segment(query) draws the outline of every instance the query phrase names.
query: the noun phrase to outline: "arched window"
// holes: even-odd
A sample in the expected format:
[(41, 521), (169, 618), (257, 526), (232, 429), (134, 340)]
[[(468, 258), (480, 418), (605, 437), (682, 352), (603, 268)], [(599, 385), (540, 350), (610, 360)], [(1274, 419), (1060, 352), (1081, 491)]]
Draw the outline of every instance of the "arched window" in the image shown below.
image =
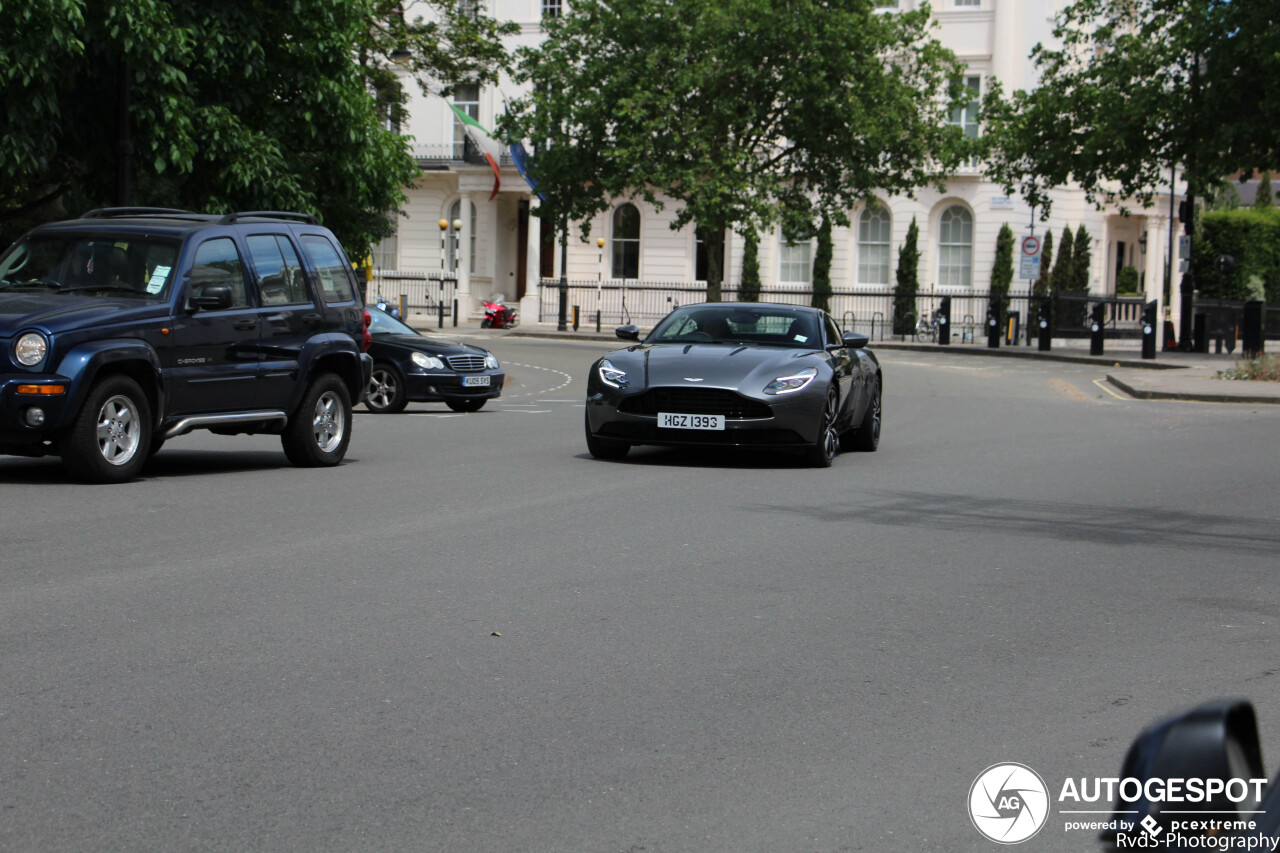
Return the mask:
[(940, 219), (938, 281), (939, 286), (969, 287), (971, 283), (973, 228), (972, 214), (964, 206), (954, 205), (945, 210)]
[(811, 240), (801, 238), (794, 238), (783, 230), (780, 236), (779, 259), (779, 283), (809, 284), (811, 280)]
[(886, 207), (876, 205), (865, 208), (858, 219), (858, 284), (886, 285), (890, 284), (890, 243), (891, 217)]
[(634, 204), (626, 203), (615, 209), (612, 218), (612, 277), (616, 279), (635, 279), (639, 277), (640, 235), (640, 214)]
[[(449, 272), (457, 274), (458, 244), (459, 236), (453, 224), (461, 218), (461, 200), (453, 202), (449, 214), (447, 267)], [(475, 206), (473, 202), (470, 206), (470, 220), (468, 224), (469, 242), (466, 263), (469, 270), (475, 270), (476, 226), (477, 222)]]

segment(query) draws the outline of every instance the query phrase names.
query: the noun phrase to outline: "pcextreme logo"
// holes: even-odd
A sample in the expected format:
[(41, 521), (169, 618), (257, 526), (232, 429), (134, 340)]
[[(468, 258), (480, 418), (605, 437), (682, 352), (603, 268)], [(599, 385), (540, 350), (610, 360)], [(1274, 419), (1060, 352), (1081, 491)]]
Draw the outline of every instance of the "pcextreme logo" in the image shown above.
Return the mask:
[(1049, 815), (1049, 796), (1047, 786), (1038, 773), (1025, 765), (1014, 763), (1003, 763), (990, 766), (975, 779), (970, 789), (968, 805), (971, 820), (976, 829), (987, 838), (997, 843), (1010, 845), (1020, 843), (1034, 836), (1045, 824)]

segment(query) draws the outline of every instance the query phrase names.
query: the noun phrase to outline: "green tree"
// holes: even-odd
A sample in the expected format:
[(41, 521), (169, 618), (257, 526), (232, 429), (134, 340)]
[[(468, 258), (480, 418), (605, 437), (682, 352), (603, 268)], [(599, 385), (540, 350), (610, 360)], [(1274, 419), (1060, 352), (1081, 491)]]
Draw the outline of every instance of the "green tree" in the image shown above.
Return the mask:
[(899, 252), (894, 293), (893, 334), (902, 335), (911, 334), (917, 319), (916, 308), (916, 295), (918, 291), (918, 267), (921, 253), (918, 247), (919, 230), (914, 216)]
[(1014, 273), (1013, 259), (1015, 236), (1008, 223), (1004, 223), (997, 236), (995, 258), (992, 269), (990, 283), (990, 305), (1002, 326), (1008, 302), (1008, 295)]
[(817, 233), (817, 245), (814, 257), (811, 305), (828, 312), (832, 288), (830, 273), (833, 252), (832, 237), (832, 225), (830, 220), (824, 217)]
[(755, 302), (759, 300), (761, 286), (758, 256), (758, 238), (754, 230), (749, 230), (745, 237), (741, 281), (738, 293), (738, 300), (749, 302)]
[[(288, 5), (261, 0), (117, 0), (108, 4), (77, 0), (0, 1), (15, 18), (0, 33), (0, 85), (7, 131), (0, 138), (0, 236), (9, 237), (31, 224), (126, 200), (119, 178), (117, 142), (127, 130), (132, 152), (130, 203), (217, 212), (238, 209), (288, 209), (316, 214), (339, 235), (352, 258), (363, 257), (369, 244), (392, 230), (387, 214), (403, 203), (403, 189), (418, 173), (405, 138), (386, 126), (404, 97), (390, 69), (390, 52), (424, 75), (431, 62), (441, 80), (460, 74), (492, 78), (500, 63), (491, 47), (477, 45), (497, 25), (461, 10), (458, 0), (430, 0), (440, 13), (438, 22), (405, 21), (400, 4), (385, 0), (296, 0)], [(130, 94), (122, 127), (116, 89), (124, 81)]]
[(1042, 246), (1041, 254), (1040, 275), (1033, 285), (1033, 292), (1035, 296), (1042, 297), (1050, 293), (1052, 274), (1051, 268), (1054, 260), (1054, 243), (1052, 231), (1048, 231), (1045, 235)]
[[(767, 231), (780, 220), (788, 233), (809, 233), (823, 214), (846, 226), (846, 210), (875, 191), (893, 193), (943, 181), (971, 150), (961, 129), (947, 125), (948, 111), (968, 97), (960, 81), (964, 67), (932, 35), (928, 8), (891, 15), (877, 14), (868, 0), (797, 0), (783, 5), (767, 0), (574, 0), (563, 17), (550, 21), (545, 43), (521, 53), (516, 80), (529, 86), (529, 95), (512, 104), (501, 126), (510, 139), (530, 140), (538, 149), (530, 167), (556, 213), (584, 223), (618, 197), (641, 197), (658, 207), (670, 199), (680, 206), (670, 226), (677, 230), (691, 223), (715, 236), (729, 229)], [(708, 299), (718, 299), (723, 270), (708, 269)], [(718, 258), (717, 246), (707, 244), (708, 256)]]
[(1271, 174), (1269, 170), (1264, 172), (1258, 188), (1253, 206), (1258, 209), (1270, 209), (1273, 205), (1273, 195), (1271, 183)]
[(1055, 294), (1070, 290), (1075, 279), (1074, 248), (1074, 242), (1071, 230), (1064, 226), (1056, 260), (1054, 265), (1050, 284), (1051, 292)]
[(1258, 82), (1280, 78), (1280, 28), (1275, 25), (1274, 4), (1209, 0), (1076, 0), (1061, 13), (1054, 31), (1059, 50), (1039, 45), (1031, 53), (1042, 83), (1035, 90), (1014, 92), (1007, 100), (998, 84), (990, 86), (983, 105), (991, 170), (1010, 189), (1016, 188), (1047, 217), (1050, 203), (1048, 189), (1075, 181), (1096, 204), (1117, 188), (1119, 197), (1146, 203), (1165, 185), (1171, 165), (1182, 166), (1194, 200), (1232, 173), (1266, 167), (1280, 161), (1280, 141), (1273, 129), (1280, 124), (1280, 99), (1259, 96)]
[(1076, 293), (1088, 293), (1092, 269), (1092, 239), (1082, 223), (1078, 228), (1073, 243), (1072, 271), (1069, 289)]

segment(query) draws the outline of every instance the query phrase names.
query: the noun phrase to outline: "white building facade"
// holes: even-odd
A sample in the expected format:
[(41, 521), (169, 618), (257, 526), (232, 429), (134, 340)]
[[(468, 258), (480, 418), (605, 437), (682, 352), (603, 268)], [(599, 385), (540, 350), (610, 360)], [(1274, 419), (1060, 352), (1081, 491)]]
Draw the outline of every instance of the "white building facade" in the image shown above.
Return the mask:
[[(498, 187), (491, 166), (473, 155), (468, 163), (461, 125), (444, 99), (420, 95), (413, 83), (406, 127), (423, 172), (407, 193), (408, 199), (396, 236), (375, 252), (375, 268), (456, 276), (461, 316), (479, 316), (480, 301), (497, 294), (519, 301), (524, 320), (550, 319), (540, 285), (564, 277), (578, 284), (611, 284), (696, 286), (703, 266), (693, 226), (673, 232), (674, 204), (659, 211), (641, 201), (620, 201), (592, 221), (586, 242), (574, 226), (562, 269), (559, 236), (534, 214), (538, 201), (507, 156), (501, 159)], [(1164, 269), (1172, 238), (1169, 187), (1146, 209), (1124, 216), (1117, 205), (1097, 211), (1078, 190), (1055, 190), (1051, 218), (1043, 223), (1023, 201), (985, 178), (980, 164), (971, 164), (950, 179), (944, 192), (922, 188), (914, 198), (883, 195), (874, 208), (861, 205), (848, 212), (851, 225), (834, 229), (831, 279), (834, 290), (868, 294), (892, 292), (899, 251), (913, 218), (919, 229), (919, 279), (921, 290), (962, 295), (988, 292), (999, 230), (1007, 222), (1018, 238), (1052, 232), (1057, 245), (1066, 226), (1074, 235), (1082, 224), (1090, 236), (1090, 293), (1114, 294), (1120, 269), (1135, 266), (1148, 299), (1163, 299)], [(966, 83), (979, 94), (994, 76), (1009, 90), (1033, 88), (1037, 77), (1028, 55), (1037, 43), (1052, 44), (1054, 19), (1067, 0), (933, 0), (936, 36), (966, 64)], [(806, 291), (811, 287), (814, 245), (792, 244), (777, 230), (758, 235), (760, 275), (767, 299), (780, 290)], [(521, 25), (507, 47), (536, 45), (544, 38), (543, 17), (560, 13), (562, 0), (484, 0), (489, 15)], [(485, 126), (493, 129), (506, 101), (521, 94), (508, 79), (495, 87), (464, 87), (451, 100)], [(726, 234), (725, 285), (730, 291), (741, 278), (744, 241), (738, 234)], [(951, 119), (971, 133), (980, 133), (974, 103)], [(919, 0), (877, 0), (887, 13), (914, 8)], [(1028, 289), (1015, 256), (1014, 294)], [(592, 316), (596, 304), (587, 300), (582, 312)], [(1172, 303), (1175, 313), (1178, 303), (1175, 272)]]

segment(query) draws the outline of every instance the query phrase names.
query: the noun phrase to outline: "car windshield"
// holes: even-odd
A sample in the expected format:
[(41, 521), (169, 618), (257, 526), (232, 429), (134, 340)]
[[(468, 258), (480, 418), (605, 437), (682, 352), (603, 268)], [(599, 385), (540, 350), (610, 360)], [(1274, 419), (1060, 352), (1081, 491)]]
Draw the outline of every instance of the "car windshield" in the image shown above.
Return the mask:
[(420, 335), (417, 331), (384, 311), (375, 307), (370, 307), (369, 312), (372, 321), (369, 328), (372, 335)]
[(130, 234), (92, 235), (42, 234), (26, 236), (0, 258), (0, 292), (39, 290), (93, 296), (126, 297), (158, 301), (167, 299), (172, 283), (178, 250), (178, 242)]
[(808, 312), (784, 306), (723, 304), (689, 306), (675, 310), (660, 322), (646, 339), (646, 343), (746, 343), (810, 349), (820, 347), (819, 331), (816, 316)]

